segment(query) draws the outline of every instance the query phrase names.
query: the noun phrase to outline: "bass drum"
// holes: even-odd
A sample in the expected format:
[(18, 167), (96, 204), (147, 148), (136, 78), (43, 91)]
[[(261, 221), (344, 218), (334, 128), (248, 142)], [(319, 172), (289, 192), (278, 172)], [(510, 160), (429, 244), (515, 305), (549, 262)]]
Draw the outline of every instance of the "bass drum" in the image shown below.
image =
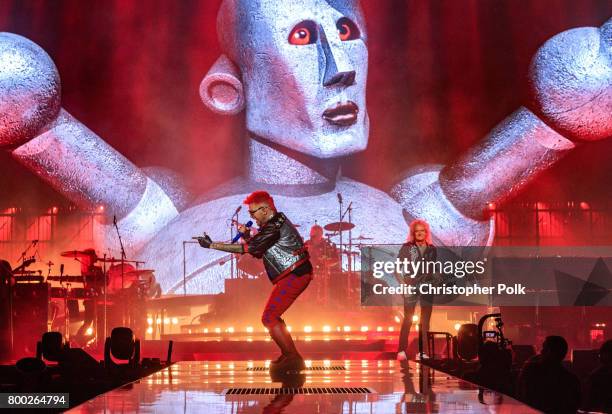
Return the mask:
[[(112, 265), (108, 270), (108, 278), (109, 282), (107, 288), (107, 294), (113, 294), (121, 292), (123, 288), (124, 289), (130, 288), (134, 283), (138, 281), (138, 276), (130, 275), (129, 272), (136, 270), (134, 266), (128, 263)], [(122, 280), (122, 268), (123, 270), (123, 283)]]

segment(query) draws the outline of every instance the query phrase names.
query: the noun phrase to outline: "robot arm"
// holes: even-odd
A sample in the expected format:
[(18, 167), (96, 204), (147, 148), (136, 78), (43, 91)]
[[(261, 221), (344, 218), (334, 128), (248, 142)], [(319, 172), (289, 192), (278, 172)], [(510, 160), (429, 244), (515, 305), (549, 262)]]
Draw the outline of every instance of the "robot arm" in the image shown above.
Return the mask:
[(157, 231), (178, 214), (176, 202), (172, 200), (160, 185), (62, 108), (60, 102), (60, 80), (55, 66), (50, 58), (40, 47), (23, 37), (8, 33), (0, 33), (0, 146), (9, 150), (14, 158), (34, 172), (67, 198), (84, 208), (103, 206), (107, 217), (117, 217), (126, 236), (126, 243), (133, 248), (137, 248), (151, 238)]
[(404, 207), (407, 220), (418, 217), (427, 219), (432, 226), (432, 231), (440, 243), (451, 245), (483, 245), (492, 243), (493, 231), (488, 222), (484, 221), (483, 212), (488, 203), (501, 203), (517, 194), (542, 171), (549, 167), (582, 142), (604, 139), (612, 136), (612, 18), (600, 28), (581, 28), (569, 30), (554, 37), (545, 43), (533, 59), (530, 69), (531, 102), (528, 108), (522, 107), (503, 121), (481, 142), (446, 167), (435, 167), (407, 174), (406, 178), (391, 189), (391, 194)]

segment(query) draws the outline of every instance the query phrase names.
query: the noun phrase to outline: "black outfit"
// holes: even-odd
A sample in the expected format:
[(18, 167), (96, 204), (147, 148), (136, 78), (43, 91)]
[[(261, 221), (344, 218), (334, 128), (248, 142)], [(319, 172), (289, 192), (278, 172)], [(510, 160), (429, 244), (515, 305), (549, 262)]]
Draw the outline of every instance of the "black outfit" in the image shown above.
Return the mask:
[(587, 380), (587, 387), (588, 397), (586, 403), (586, 408), (591, 411), (612, 412), (612, 366), (600, 366), (590, 374)]
[(575, 375), (564, 368), (560, 362), (551, 362), (543, 360), (540, 354), (533, 357), (525, 363), (519, 377), (518, 391), (520, 399), (531, 406), (546, 413), (575, 413), (579, 407), (581, 396), (581, 386), (579, 380)]
[[(97, 266), (89, 266), (87, 273), (82, 274), (85, 280), (85, 292), (92, 292), (93, 298), (89, 299), (86, 298), (83, 302), (84, 308), (84, 319), (83, 323), (75, 335), (78, 338), (83, 338), (86, 334), (87, 329), (93, 326), (93, 324), (96, 318), (96, 296), (103, 292), (104, 274), (101, 267)], [(94, 326), (94, 330), (98, 328)]]
[[(409, 333), (412, 322), (412, 316), (417, 302), (420, 303), (421, 310), (420, 321), (424, 346), (427, 346), (427, 334), (429, 327), (432, 310), (432, 297), (429, 295), (403, 295), (404, 309), (404, 316), (401, 327), (398, 348), (398, 352), (407, 351)], [(403, 244), (399, 252), (398, 256), (402, 261), (406, 259), (410, 261), (415, 261), (423, 259), (426, 261), (435, 261), (437, 258), (437, 251), (434, 245), (428, 244), (422, 254), (415, 242), (411, 241)], [(429, 275), (423, 274), (415, 275), (415, 279), (406, 276), (405, 283), (410, 284), (417, 284)]]
[(257, 258), (263, 258), (264, 266), (271, 282), (274, 283), (290, 273), (300, 276), (312, 272), (312, 266), (309, 259), (309, 255), (302, 238), (294, 226), (283, 213), (277, 212), (272, 218), (261, 227), (256, 235), (251, 237), (246, 236), (245, 252), (250, 254)]

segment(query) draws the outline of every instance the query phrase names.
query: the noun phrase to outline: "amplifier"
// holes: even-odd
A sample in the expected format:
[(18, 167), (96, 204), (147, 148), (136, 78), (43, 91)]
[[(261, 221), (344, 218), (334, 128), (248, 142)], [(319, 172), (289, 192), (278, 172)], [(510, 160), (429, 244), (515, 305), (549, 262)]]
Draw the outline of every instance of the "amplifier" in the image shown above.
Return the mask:
[(13, 324), (14, 334), (13, 353), (15, 358), (36, 355), (36, 344), (44, 332), (48, 331), (49, 283), (18, 283), (13, 288)]

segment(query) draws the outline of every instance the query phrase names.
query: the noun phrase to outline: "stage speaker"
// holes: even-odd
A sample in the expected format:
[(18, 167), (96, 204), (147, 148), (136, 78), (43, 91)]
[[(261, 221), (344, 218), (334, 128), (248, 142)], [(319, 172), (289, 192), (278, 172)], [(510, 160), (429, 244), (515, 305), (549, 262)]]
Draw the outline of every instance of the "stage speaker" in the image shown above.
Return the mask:
[(37, 342), (47, 330), (48, 317), (49, 287), (48, 283), (17, 283), (13, 288), (13, 319), (14, 357), (35, 356)]

